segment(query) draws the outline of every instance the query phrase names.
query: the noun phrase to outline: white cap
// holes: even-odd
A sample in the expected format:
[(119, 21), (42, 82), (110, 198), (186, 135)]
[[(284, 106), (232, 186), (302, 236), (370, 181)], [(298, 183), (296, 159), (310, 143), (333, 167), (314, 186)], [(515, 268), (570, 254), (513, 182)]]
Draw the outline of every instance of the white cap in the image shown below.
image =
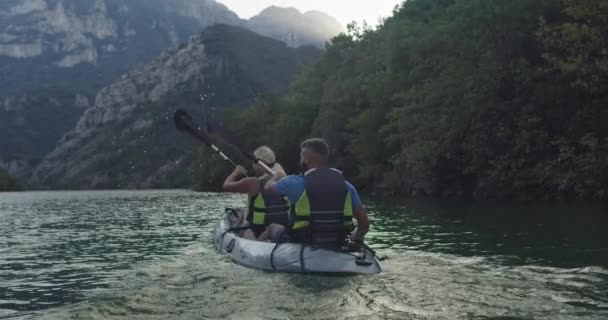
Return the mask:
[(261, 146), (254, 151), (253, 154), (256, 159), (260, 160), (266, 164), (267, 165), (271, 166), (275, 164), (276, 160), (276, 158), (274, 152), (267, 146)]

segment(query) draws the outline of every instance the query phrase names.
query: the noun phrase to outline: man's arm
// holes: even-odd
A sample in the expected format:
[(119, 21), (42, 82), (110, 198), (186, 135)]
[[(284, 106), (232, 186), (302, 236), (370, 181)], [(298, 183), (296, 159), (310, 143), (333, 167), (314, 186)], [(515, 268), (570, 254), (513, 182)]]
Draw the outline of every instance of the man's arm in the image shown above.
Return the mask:
[(356, 241), (363, 241), (364, 237), (369, 230), (369, 220), (367, 212), (362, 205), (361, 205), (354, 209), (353, 213), (353, 217), (357, 220), (357, 227), (355, 231), (351, 235), (352, 239)]
[(364, 237), (369, 230), (369, 219), (367, 211), (364, 208), (362, 204), (358, 193), (354, 186), (348, 182), (346, 182), (347, 188), (351, 194), (352, 200), (353, 216), (357, 222), (357, 227), (355, 231), (351, 235), (351, 239), (358, 241), (363, 241)]
[(245, 178), (238, 180), (236, 180), (242, 176), (246, 176), (246, 169), (241, 166), (237, 166), (231, 174), (227, 178), (223, 185), (223, 190), (227, 192), (242, 193), (246, 193), (252, 196), (258, 194), (260, 190), (260, 184), (257, 178)]

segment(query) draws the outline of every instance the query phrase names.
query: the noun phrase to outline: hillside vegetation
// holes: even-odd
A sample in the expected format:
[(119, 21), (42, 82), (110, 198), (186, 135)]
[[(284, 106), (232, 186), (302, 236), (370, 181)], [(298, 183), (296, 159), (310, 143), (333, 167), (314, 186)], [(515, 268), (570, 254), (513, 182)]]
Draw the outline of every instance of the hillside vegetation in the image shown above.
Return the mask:
[[(254, 107), (228, 117), (231, 127), (251, 147), (266, 143), (276, 150), (282, 163), (292, 170), (297, 169), (299, 141), (310, 136), (319, 136), (328, 140), (333, 151), (333, 162), (363, 189), (402, 195), (495, 199), (567, 199), (608, 200), (608, 2), (601, 0), (503, 0), (481, 1), (449, 0), (411, 0), (404, 3), (376, 31), (351, 26), (348, 33), (334, 38), (318, 62), (300, 74), (287, 95), (259, 99)], [(194, 167), (200, 167), (196, 180), (200, 189), (219, 181), (224, 165), (200, 156)]]
[(0, 192), (11, 191), (17, 191), (21, 189), (20, 187), (14, 180), (5, 170), (1, 169), (0, 170)]

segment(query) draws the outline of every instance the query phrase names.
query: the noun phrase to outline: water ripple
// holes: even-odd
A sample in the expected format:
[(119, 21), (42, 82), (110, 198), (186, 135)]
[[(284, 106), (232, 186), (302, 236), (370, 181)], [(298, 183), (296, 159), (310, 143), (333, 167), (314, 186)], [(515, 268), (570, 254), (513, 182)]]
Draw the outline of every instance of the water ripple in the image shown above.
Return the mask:
[[(486, 215), (473, 217), (468, 213), (453, 214), (455, 207), (442, 211), (433, 206), (412, 204), (389, 206), (371, 203), (370, 209), (373, 228), (367, 239), (380, 255), (390, 257), (382, 263), (385, 271), (377, 276), (335, 277), (292, 274), (273, 274), (245, 268), (216, 253), (210, 241), (212, 228), (226, 206), (244, 205), (243, 196), (200, 194), (183, 191), (147, 191), (143, 192), (50, 192), (9, 194), (0, 198), (0, 319), (244, 319), (603, 319), (608, 318), (608, 251), (604, 250), (605, 235), (591, 227), (602, 222), (602, 218), (589, 219), (590, 224), (561, 217), (562, 223), (551, 227), (550, 220), (496, 215), (489, 221)], [(564, 224), (573, 232), (563, 232)], [(527, 222), (513, 225), (512, 220)]]

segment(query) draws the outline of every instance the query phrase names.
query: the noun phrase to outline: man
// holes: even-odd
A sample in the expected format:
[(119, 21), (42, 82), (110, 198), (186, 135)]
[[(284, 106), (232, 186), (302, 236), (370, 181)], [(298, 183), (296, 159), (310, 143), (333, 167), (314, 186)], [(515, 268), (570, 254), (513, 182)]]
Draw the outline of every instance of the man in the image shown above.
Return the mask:
[[(227, 178), (223, 186), (224, 191), (238, 193), (244, 193), (249, 195), (248, 210), (246, 217), (247, 222), (250, 227), (243, 235), (243, 237), (251, 240), (256, 239), (267, 240), (259, 236), (265, 231), (266, 227), (272, 224), (286, 225), (288, 222), (289, 212), (289, 208), (286, 201), (281, 197), (264, 191), (264, 186), (271, 177), (258, 163), (253, 165), (256, 177), (247, 177), (245, 168), (241, 166), (237, 166), (234, 170)], [(261, 146), (253, 152), (255, 158), (270, 167), (276, 176), (285, 177), (284, 169), (277, 163), (274, 152), (268, 146)]]
[(328, 166), (329, 148), (324, 140), (315, 138), (304, 141), (301, 145), (301, 164), (305, 172), (305, 175), (283, 177), (276, 175), (266, 183), (265, 188), (267, 192), (282, 195), (288, 199), (291, 207), (290, 225), (286, 228), (274, 224), (260, 237), (271, 238), (275, 241), (282, 237), (293, 241), (331, 246), (336, 245), (340, 246), (353, 227), (352, 222), (353, 217), (357, 222), (357, 228), (350, 235), (351, 240), (362, 241), (369, 228), (368, 215), (362, 205), (358, 194), (354, 187), (345, 180), (341, 172)]

